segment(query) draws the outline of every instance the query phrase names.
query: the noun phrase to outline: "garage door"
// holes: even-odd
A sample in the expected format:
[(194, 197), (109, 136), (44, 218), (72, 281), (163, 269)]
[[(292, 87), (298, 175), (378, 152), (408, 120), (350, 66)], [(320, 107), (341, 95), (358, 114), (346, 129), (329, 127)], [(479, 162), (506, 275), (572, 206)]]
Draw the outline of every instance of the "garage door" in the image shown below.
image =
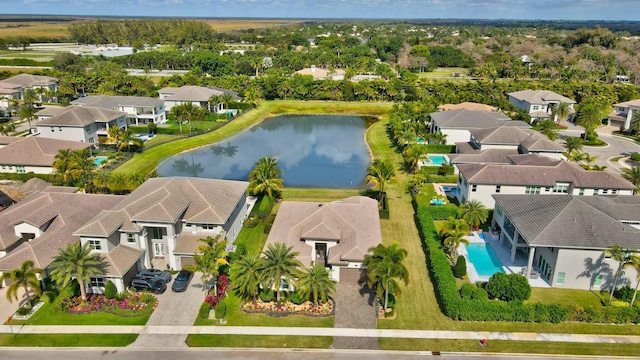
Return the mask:
[(340, 271), (340, 277), (339, 275), (340, 282), (361, 283), (366, 283), (367, 279), (366, 274), (366, 270), (362, 269), (348, 268), (341, 268)]
[(194, 265), (194, 258), (191, 256), (183, 256), (179, 259), (181, 259), (181, 265), (184, 269), (184, 266), (189, 265)]

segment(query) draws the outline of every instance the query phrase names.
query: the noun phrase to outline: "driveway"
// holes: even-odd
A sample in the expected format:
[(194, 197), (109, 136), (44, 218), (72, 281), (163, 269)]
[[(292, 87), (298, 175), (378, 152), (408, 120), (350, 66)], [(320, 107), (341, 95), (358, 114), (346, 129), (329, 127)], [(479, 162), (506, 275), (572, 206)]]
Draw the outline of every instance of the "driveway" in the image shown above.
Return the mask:
[[(377, 329), (377, 317), (375, 303), (375, 291), (368, 288), (357, 283), (348, 283), (342, 282), (336, 284), (336, 292), (334, 296), (335, 304), (335, 313), (334, 328), (346, 328)], [(334, 342), (331, 348), (340, 349), (380, 349), (377, 338), (347, 337), (334, 337)]]
[[(200, 278), (201, 274), (195, 273), (186, 292), (178, 293), (171, 291), (171, 287), (173, 281), (167, 284), (167, 289), (164, 294), (157, 295), (159, 302), (157, 307), (146, 324), (148, 326), (192, 326), (197, 318), (199, 308), (203, 302), (205, 296)], [(180, 335), (171, 335), (141, 334), (134, 343), (129, 346), (134, 347), (186, 347), (185, 341), (188, 334)]]

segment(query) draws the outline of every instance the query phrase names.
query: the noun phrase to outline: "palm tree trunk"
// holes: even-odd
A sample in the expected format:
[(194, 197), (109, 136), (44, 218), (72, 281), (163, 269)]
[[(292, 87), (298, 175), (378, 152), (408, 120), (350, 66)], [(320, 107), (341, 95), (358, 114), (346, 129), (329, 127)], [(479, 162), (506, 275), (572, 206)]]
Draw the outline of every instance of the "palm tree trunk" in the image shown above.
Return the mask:
[(386, 312), (388, 304), (388, 298), (389, 288), (388, 290), (389, 284), (387, 284), (387, 286), (385, 290), (385, 296), (384, 307), (384, 311)]
[(636, 284), (634, 294), (631, 301), (630, 306), (633, 307), (637, 294), (637, 291), (640, 284), (640, 279), (639, 279)]
[(25, 282), (24, 287), (25, 291), (25, 295), (27, 298), (27, 303), (29, 308), (31, 308), (31, 297), (30, 297), (28, 285)]
[(79, 278), (77, 278), (77, 280), (79, 284), (81, 294), (81, 298), (83, 303), (86, 302), (87, 297), (86, 292), (85, 286), (83, 280)]
[(614, 280), (612, 288), (610, 292), (609, 305), (612, 303), (614, 292), (616, 288), (621, 268), (619, 267), (614, 278)]

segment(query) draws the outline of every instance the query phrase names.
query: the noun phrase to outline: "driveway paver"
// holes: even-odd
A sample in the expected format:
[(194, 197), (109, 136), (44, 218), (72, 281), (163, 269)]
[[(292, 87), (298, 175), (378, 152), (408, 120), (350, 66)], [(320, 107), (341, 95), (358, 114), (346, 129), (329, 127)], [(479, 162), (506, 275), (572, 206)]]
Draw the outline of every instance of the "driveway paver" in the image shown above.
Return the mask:
[[(335, 311), (334, 328), (346, 328), (377, 329), (377, 318), (375, 302), (375, 292), (365, 286), (355, 283), (343, 283), (336, 284), (336, 292), (334, 297), (335, 303)], [(365, 337), (335, 337), (332, 348), (341, 349), (380, 349), (377, 338)]]

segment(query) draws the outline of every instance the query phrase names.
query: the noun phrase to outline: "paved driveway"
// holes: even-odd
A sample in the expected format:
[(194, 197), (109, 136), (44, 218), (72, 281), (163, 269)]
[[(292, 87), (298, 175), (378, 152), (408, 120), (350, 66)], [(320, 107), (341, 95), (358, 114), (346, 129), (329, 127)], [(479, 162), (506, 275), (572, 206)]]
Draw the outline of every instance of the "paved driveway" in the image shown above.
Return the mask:
[[(173, 280), (167, 286), (167, 290), (164, 294), (158, 295), (159, 302), (157, 307), (147, 323), (148, 326), (192, 326), (197, 317), (199, 309), (204, 300), (205, 296), (200, 278), (201, 274), (195, 273), (188, 288), (185, 292), (179, 293), (171, 291), (171, 287)], [(135, 342), (129, 346), (136, 347), (186, 347), (185, 341), (188, 334), (180, 335), (167, 335), (141, 334)]]
[[(377, 329), (377, 317), (375, 303), (375, 291), (367, 288), (356, 283), (346, 283), (342, 282), (337, 284), (334, 298), (335, 302), (335, 313), (334, 328), (346, 328)], [(334, 342), (331, 348), (342, 349), (381, 349), (376, 338), (348, 337), (334, 337)]]

